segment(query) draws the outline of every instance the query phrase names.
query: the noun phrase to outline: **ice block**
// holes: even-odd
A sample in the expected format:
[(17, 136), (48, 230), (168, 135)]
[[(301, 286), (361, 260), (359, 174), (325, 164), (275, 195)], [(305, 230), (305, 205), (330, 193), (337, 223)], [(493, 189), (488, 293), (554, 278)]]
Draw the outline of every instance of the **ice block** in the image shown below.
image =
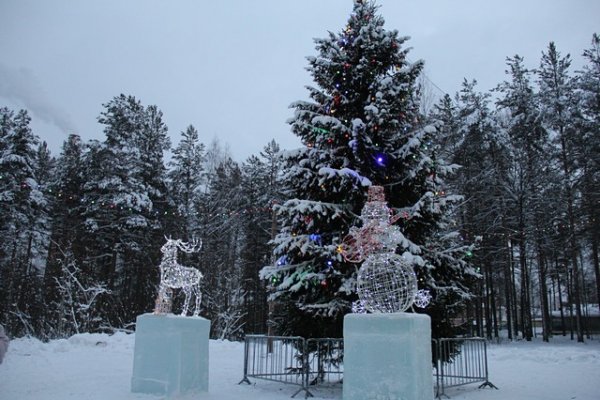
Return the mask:
[(135, 340), (133, 373), (131, 383), (131, 392), (137, 392), (173, 396), (191, 391), (198, 392), (208, 392), (209, 342), (210, 321), (200, 317), (191, 317), (177, 316), (170, 314), (162, 315), (144, 314), (137, 317)]
[(373, 314), (347, 314), (344, 319), (344, 369), (343, 400), (433, 400), (433, 387), (431, 345), (431, 326), (430, 319), (427, 315), (407, 313), (375, 313)]

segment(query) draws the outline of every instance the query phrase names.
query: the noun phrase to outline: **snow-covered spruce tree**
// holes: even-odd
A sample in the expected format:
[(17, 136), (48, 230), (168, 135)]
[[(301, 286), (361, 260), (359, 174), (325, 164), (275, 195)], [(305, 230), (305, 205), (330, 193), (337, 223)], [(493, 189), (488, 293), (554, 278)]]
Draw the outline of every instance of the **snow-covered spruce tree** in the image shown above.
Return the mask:
[(505, 189), (510, 186), (508, 177), (511, 172), (509, 162), (510, 156), (509, 141), (505, 132), (499, 128), (497, 117), (490, 109), (490, 94), (476, 91), (476, 81), (464, 81), (462, 87), (456, 98), (456, 114), (459, 139), (453, 150), (453, 157), (449, 160), (462, 166), (451, 182), (465, 197), (465, 204), (460, 209), (460, 231), (464, 238), (470, 240), (477, 237), (481, 239), (478, 250), (474, 255), (473, 261), (481, 270), (484, 279), (480, 280), (475, 292), (478, 297), (472, 304), (468, 317), (476, 321), (473, 334), (484, 336), (483, 326), (487, 327), (485, 335), (491, 339), (492, 334), (497, 335), (499, 329), (496, 316), (498, 287), (496, 280), (503, 266), (507, 266), (505, 258), (497, 255), (506, 253), (506, 242), (500, 239), (506, 232), (509, 208), (505, 205), (510, 201)]
[(200, 268), (204, 275), (203, 284), (203, 312), (211, 321), (211, 338), (230, 339), (238, 339), (242, 336), (243, 308), (242, 272), (239, 258), (242, 230), (242, 221), (239, 214), (244, 200), (241, 188), (241, 171), (238, 164), (228, 157), (217, 166), (211, 179), (207, 194), (202, 199), (202, 203), (198, 205), (201, 215), (200, 227), (201, 238), (203, 243), (201, 253)]
[(280, 201), (280, 176), (282, 163), (278, 144), (273, 140), (264, 147), (259, 157), (254, 155), (248, 158), (242, 166), (242, 187), (244, 198), (244, 203), (241, 215), (243, 223), (243, 237), (240, 255), (243, 271), (244, 302), (246, 319), (244, 329), (246, 333), (266, 333), (268, 312), (266, 282), (260, 279), (259, 272), (262, 267), (272, 259), (272, 248), (269, 242), (274, 236), (276, 228), (276, 220), (271, 207)]
[[(549, 182), (549, 175), (547, 161), (548, 147), (547, 149), (548, 136), (546, 130), (542, 127), (538, 102), (530, 82), (531, 71), (525, 68), (522, 57), (516, 56), (507, 58), (509, 80), (498, 85), (497, 90), (502, 95), (497, 101), (498, 107), (505, 112), (506, 118), (505, 129), (510, 140), (511, 158), (511, 173), (507, 175), (511, 182), (503, 187), (508, 189), (504, 196), (513, 211), (514, 233), (511, 240), (518, 245), (521, 277), (526, 279), (521, 287), (527, 287), (533, 265), (526, 264), (537, 264), (538, 278), (538, 285), (540, 293), (543, 334), (544, 341), (548, 341), (551, 332), (547, 283), (547, 263), (541, 262), (545, 257), (548, 245), (542, 232), (552, 229), (551, 221), (548, 217), (548, 199), (552, 197)], [(533, 334), (530, 313), (524, 310), (523, 332), (526, 339), (531, 340)], [(528, 291), (522, 291), (525, 296), (522, 305), (532, 304)], [(532, 252), (531, 248), (535, 249), (537, 261), (528, 261)], [(510, 327), (510, 314), (507, 310), (507, 322)], [(496, 236), (495, 242), (504, 242)]]
[(152, 309), (158, 280), (158, 265), (160, 261), (160, 245), (164, 243), (163, 222), (167, 210), (166, 195), (166, 170), (163, 163), (163, 153), (169, 146), (166, 127), (162, 119), (162, 113), (154, 106), (143, 107), (139, 100), (132, 96), (119, 95), (106, 103), (98, 121), (103, 124), (106, 140), (102, 143), (91, 142), (86, 157), (86, 171), (83, 202), (86, 206), (85, 217), (86, 239), (84, 264), (81, 268), (93, 271), (99, 283), (104, 284), (114, 295), (110, 301), (99, 300), (99, 306), (104, 308), (103, 314), (112, 317), (110, 323), (115, 326), (130, 322), (139, 314)]
[(83, 235), (83, 214), (84, 206), (80, 200), (83, 187), (83, 145), (79, 136), (74, 134), (69, 136), (63, 144), (61, 153), (57, 161), (54, 178), (49, 190), (55, 195), (52, 204), (52, 224), (44, 277), (44, 297), (46, 304), (46, 322), (48, 326), (48, 334), (50, 338), (67, 336), (77, 330), (71, 324), (72, 320), (64, 319), (65, 305), (70, 299), (65, 298), (61, 285), (64, 279), (65, 265), (69, 263), (76, 263), (80, 260), (67, 260), (66, 254), (73, 254), (82, 255), (82, 251), (76, 248), (80, 242), (79, 238)]
[(286, 154), (287, 171), (283, 179), (288, 200), (277, 208), (281, 230), (274, 240), (276, 265), (264, 267), (261, 274), (271, 285), (271, 301), (275, 302), (279, 333), (306, 336), (341, 336), (342, 318), (357, 298), (355, 293), (357, 264), (345, 262), (339, 247), (351, 226), (357, 224), (369, 185), (384, 185), (389, 205), (402, 216), (399, 223), (405, 239), (396, 251), (414, 261), (420, 286), (432, 290), (435, 300), (432, 308), (434, 336), (450, 335), (450, 319), (470, 296), (466, 283), (475, 273), (463, 259), (466, 249), (449, 230), (448, 212), (459, 197), (446, 194), (442, 178), (453, 169), (436, 157), (430, 142), (436, 128), (421, 126), (416, 81), (422, 69), (422, 62), (411, 63), (407, 59), (408, 49), (402, 47), (407, 39), (399, 36), (397, 31), (387, 31), (374, 3), (355, 0), (353, 11), (343, 32), (316, 41), (317, 56), (308, 58), (310, 71), (317, 86), (308, 88), (312, 100), (293, 103), (295, 114), (289, 121), (293, 132), (303, 140), (304, 147)]
[(591, 246), (591, 259), (596, 279), (596, 294), (599, 307), (600, 307), (600, 208), (596, 205), (600, 204), (600, 180), (598, 176), (600, 169), (600, 45), (600, 36), (596, 32), (592, 37), (592, 42), (590, 48), (586, 49), (583, 54), (588, 63), (579, 74), (579, 87), (581, 94), (582, 115), (580, 124), (582, 132), (581, 151), (579, 152), (580, 164), (582, 171), (582, 202), (583, 212), (586, 216), (585, 229), (585, 235)]
[(541, 114), (544, 128), (548, 130), (554, 145), (553, 158), (560, 167), (562, 186), (561, 197), (566, 213), (564, 223), (568, 228), (564, 244), (573, 274), (573, 288), (572, 297), (575, 307), (577, 340), (582, 343), (584, 339), (582, 317), (582, 310), (581, 267), (578, 255), (580, 245), (577, 240), (578, 230), (581, 223), (578, 214), (577, 206), (581, 181), (576, 177), (580, 174), (576, 152), (581, 146), (582, 133), (578, 125), (580, 110), (575, 90), (575, 80), (569, 75), (569, 69), (571, 62), (570, 54), (563, 58), (552, 41), (548, 47), (547, 53), (543, 51), (539, 69), (537, 70), (539, 90), (538, 94), (541, 108)]
[(201, 194), (201, 187), (203, 180), (204, 144), (199, 141), (198, 131), (190, 124), (185, 131), (181, 133), (182, 137), (181, 141), (173, 151), (172, 161), (169, 162), (170, 170), (168, 174), (170, 187), (171, 203), (172, 201), (176, 213), (170, 222), (171, 226), (167, 226), (167, 231), (174, 234), (174, 237), (179, 237), (186, 241), (192, 239), (192, 233), (198, 225), (198, 214), (195, 201), (197, 197)]
[(42, 305), (40, 272), (43, 264), (33, 246), (40, 234), (41, 210), (45, 210), (47, 201), (40, 189), (36, 178), (37, 164), (37, 146), (39, 139), (30, 128), (31, 119), (25, 109), (16, 113), (3, 106), (0, 110), (0, 232), (2, 239), (0, 246), (0, 317), (11, 334), (16, 336), (41, 334), (41, 309)]
[(43, 141), (38, 145), (36, 152), (34, 176), (38, 184), (38, 190), (40, 194), (43, 194), (43, 198), (39, 199), (39, 205), (36, 209), (33, 231), (33, 240), (32, 244), (34, 256), (38, 265), (43, 265), (47, 256), (48, 242), (50, 233), (51, 217), (51, 210), (53, 194), (49, 192), (54, 173), (56, 162), (49, 149), (47, 142)]

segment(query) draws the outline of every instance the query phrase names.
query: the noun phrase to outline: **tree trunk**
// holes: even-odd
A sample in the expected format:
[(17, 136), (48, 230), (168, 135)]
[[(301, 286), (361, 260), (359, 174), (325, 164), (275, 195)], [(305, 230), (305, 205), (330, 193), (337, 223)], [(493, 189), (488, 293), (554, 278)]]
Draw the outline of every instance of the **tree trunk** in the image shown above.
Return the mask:
[[(268, 310), (267, 333), (268, 336), (273, 336), (276, 334), (275, 329), (275, 323), (273, 319), (275, 308), (275, 303), (271, 299), (268, 303)], [(275, 238), (277, 231), (277, 213), (273, 207), (271, 218), (271, 241)], [(273, 351), (272, 350), (272, 342), (269, 340), (268, 347), (269, 352)], [(275, 260), (272, 251), (272, 265), (275, 265)]]
[(487, 339), (490, 340), (492, 339), (492, 328), (491, 305), (492, 288), (491, 267), (489, 261), (486, 261), (484, 265), (485, 271), (485, 288), (484, 309), (485, 319), (485, 330)]
[(518, 308), (517, 295), (516, 285), (515, 270), (514, 262), (512, 259), (513, 254), (511, 249), (511, 261), (510, 265), (511, 275), (511, 294), (513, 309), (513, 332), (514, 338), (518, 338), (518, 333), (520, 329)]
[(479, 337), (483, 337), (483, 312), (482, 301), (484, 293), (484, 289), (483, 287), (484, 283), (480, 281), (479, 286), (477, 301), (475, 305), (475, 313), (476, 327), (475, 336)]
[(549, 311), (548, 292), (546, 278), (546, 262), (541, 245), (541, 239), (538, 237), (538, 262), (539, 282), (539, 286), (542, 320), (542, 334), (544, 342), (548, 342), (551, 335), (550, 313)]
[(492, 315), (492, 320), (493, 326), (494, 336), (497, 340), (499, 337), (499, 332), (498, 315), (498, 311), (497, 309), (495, 287), (493, 283), (493, 279), (491, 279), (491, 286), (490, 290), (491, 294), (491, 300), (490, 304)]
[(571, 270), (567, 269), (567, 275), (566, 273), (567, 281), (568, 302), (569, 308), (569, 322), (570, 336), (571, 340), (574, 340), (574, 328), (573, 305), (573, 282), (572, 284), (573, 279)]
[(31, 271), (31, 267), (33, 262), (32, 257), (33, 234), (30, 233), (28, 236), (28, 242), (27, 246), (26, 257), (23, 263), (24, 263), (24, 276), (30, 275)]
[[(583, 289), (582, 294), (582, 304), (586, 305), (583, 309), (582, 314), (583, 318), (582, 319), (582, 326), (583, 330), (589, 340), (591, 338), (588, 324), (589, 318), (589, 308), (588, 306), (590, 303), (588, 296), (588, 292), (585, 284), (586, 280), (586, 270), (582, 268), (581, 273), (581, 280), (580, 284)], [(584, 252), (580, 251), (579, 258), (580, 258), (580, 262), (583, 267), (584, 264), (584, 258), (583, 253)]]
[[(581, 292), (580, 283), (581, 275), (579, 269), (579, 264), (577, 260), (577, 256), (576, 243), (574, 235), (574, 227), (571, 227), (571, 247), (572, 245), (571, 253), (571, 257), (573, 268), (573, 275), (572, 279), (573, 283), (573, 289), (575, 308), (576, 318), (576, 322), (577, 342), (584, 342), (583, 326), (582, 322), (581, 299)], [(573, 220), (573, 226), (574, 224), (574, 218)]]
[(512, 302), (511, 297), (512, 276), (511, 271), (512, 258), (511, 251), (512, 253), (512, 248), (509, 240), (508, 245), (508, 261), (505, 265), (504, 272), (504, 280), (505, 300), (506, 322), (508, 339), (513, 340)]
[(531, 316), (531, 307), (529, 293), (529, 289), (530, 283), (526, 255), (526, 244), (523, 230), (524, 226), (522, 224), (519, 241), (519, 259), (521, 271), (521, 318), (523, 338), (530, 342), (533, 336)]
[[(556, 273), (557, 281), (557, 286), (559, 302), (560, 317), (561, 321), (562, 336), (566, 336), (566, 326), (564, 312), (564, 306), (562, 298), (562, 290), (560, 276), (560, 271), (557, 270), (557, 275)], [(558, 264), (556, 267), (558, 268)]]
[(567, 147), (564, 130), (563, 128), (560, 129), (561, 145), (561, 156), (562, 160), (566, 192), (567, 211), (570, 248), (570, 253), (573, 272), (572, 283), (573, 281), (573, 298), (575, 305), (577, 341), (584, 342), (583, 329), (581, 318), (581, 294), (579, 282), (580, 281), (579, 264), (577, 260), (577, 245), (575, 233), (575, 218), (573, 206), (573, 190), (570, 183), (571, 175), (568, 162)]
[(597, 237), (593, 237), (591, 241), (592, 245), (592, 262), (595, 274), (596, 282), (596, 292), (599, 310), (600, 310), (600, 268), (598, 242)]

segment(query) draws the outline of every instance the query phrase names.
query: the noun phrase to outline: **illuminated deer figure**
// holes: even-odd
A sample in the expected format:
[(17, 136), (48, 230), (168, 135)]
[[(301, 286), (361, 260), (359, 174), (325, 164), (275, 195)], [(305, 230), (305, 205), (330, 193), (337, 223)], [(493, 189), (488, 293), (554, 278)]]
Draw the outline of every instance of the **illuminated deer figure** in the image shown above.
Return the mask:
[(171, 312), (172, 300), (172, 293), (173, 289), (182, 289), (185, 295), (185, 299), (181, 315), (183, 316), (187, 315), (192, 293), (195, 297), (195, 306), (193, 315), (198, 317), (202, 296), (200, 290), (200, 281), (204, 275), (197, 269), (183, 266), (178, 263), (177, 258), (178, 249), (188, 254), (199, 251), (202, 243), (197, 241), (191, 243), (183, 242), (179, 239), (166, 238), (167, 242), (160, 248), (163, 254), (161, 262), (159, 266), (161, 275), (161, 279), (154, 314), (162, 314)]

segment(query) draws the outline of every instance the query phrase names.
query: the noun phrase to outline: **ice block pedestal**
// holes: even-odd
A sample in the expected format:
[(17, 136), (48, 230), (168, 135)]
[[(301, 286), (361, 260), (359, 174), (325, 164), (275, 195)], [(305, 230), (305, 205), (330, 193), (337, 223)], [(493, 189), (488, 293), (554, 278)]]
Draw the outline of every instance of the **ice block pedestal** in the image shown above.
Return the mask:
[(378, 313), (376, 314), (347, 314), (344, 319), (344, 369), (343, 400), (433, 400), (433, 388), (431, 346), (431, 328), (430, 319), (427, 315), (403, 313)]
[(137, 392), (173, 396), (191, 391), (198, 392), (208, 392), (208, 382), (209, 354), (208, 352), (210, 321), (200, 317), (185, 317), (168, 314), (164, 315), (144, 314), (137, 317), (135, 340), (133, 374), (131, 384), (131, 392)]

